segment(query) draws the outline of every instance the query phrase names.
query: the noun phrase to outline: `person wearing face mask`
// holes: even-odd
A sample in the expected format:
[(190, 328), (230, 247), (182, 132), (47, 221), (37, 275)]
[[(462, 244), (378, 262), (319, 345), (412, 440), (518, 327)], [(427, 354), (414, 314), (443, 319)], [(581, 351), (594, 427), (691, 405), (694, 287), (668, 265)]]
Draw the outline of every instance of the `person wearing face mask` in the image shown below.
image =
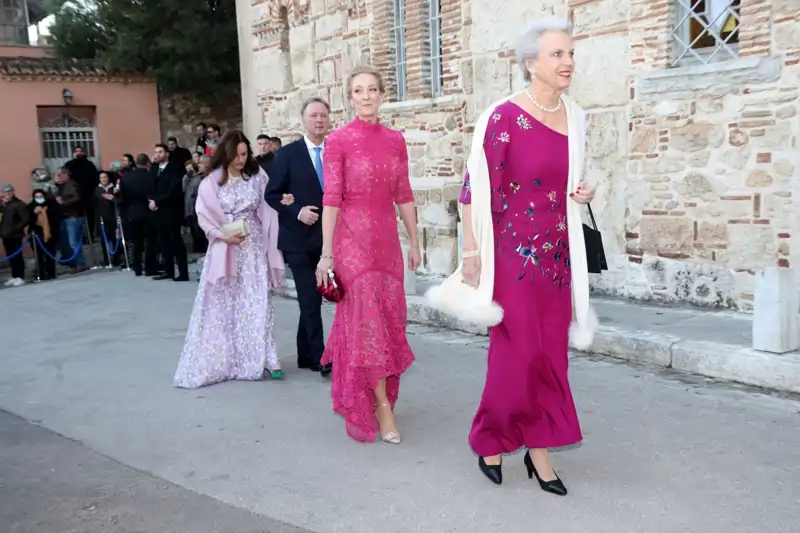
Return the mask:
[[(402, 133), (381, 124), (378, 114), (385, 90), (383, 78), (378, 71), (370, 67), (355, 67), (347, 82), (349, 99), (356, 112), (356, 119), (329, 135), (324, 163), (325, 184), (322, 220), (322, 253), (316, 269), (317, 284), (327, 285), (331, 270), (344, 288), (344, 297), (337, 305), (333, 324), (322, 362), (333, 365), (331, 394), (335, 411), (344, 417), (349, 436), (357, 441), (372, 442), (378, 433), (382, 441), (393, 444), (401, 442), (394, 415), (401, 377), (415, 359), (406, 337), (407, 311), (404, 286), (405, 267), (414, 272), (420, 264), (416, 217), (409, 177), (407, 147)], [(407, 266), (404, 262), (397, 226), (395, 205), (406, 229), (410, 243)]]
[(39, 279), (44, 280), (56, 279), (56, 263), (51, 256), (55, 256), (58, 250), (61, 221), (59, 205), (52, 196), (42, 189), (34, 189), (32, 201), (28, 205), (30, 224), (30, 232), (38, 236), (38, 242), (31, 242), (32, 246), (44, 246), (45, 251), (38, 250), (36, 255)]

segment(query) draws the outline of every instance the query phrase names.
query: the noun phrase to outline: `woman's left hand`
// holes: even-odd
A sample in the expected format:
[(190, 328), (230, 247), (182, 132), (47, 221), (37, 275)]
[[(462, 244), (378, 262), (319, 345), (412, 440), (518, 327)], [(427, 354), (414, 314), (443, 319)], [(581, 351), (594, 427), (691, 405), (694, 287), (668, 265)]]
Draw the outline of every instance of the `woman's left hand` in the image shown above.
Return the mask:
[(327, 287), (329, 280), (328, 275), (328, 271), (333, 268), (333, 262), (331, 258), (322, 257), (317, 266), (316, 272), (316, 276), (317, 286), (323, 285), (321, 286)]
[(291, 194), (283, 194), (281, 201), (282, 206), (283, 205), (288, 206), (292, 205), (295, 201), (295, 197)]
[(283, 287), (284, 281), (285, 269), (270, 268), (270, 282), (273, 289), (279, 289)]
[(577, 202), (582, 204), (586, 204), (590, 203), (593, 199), (595, 195), (595, 188), (596, 187), (584, 184), (580, 184), (574, 193), (570, 193), (570, 197)]
[(421, 263), (421, 255), (418, 247), (410, 247), (408, 253), (408, 269), (415, 272)]

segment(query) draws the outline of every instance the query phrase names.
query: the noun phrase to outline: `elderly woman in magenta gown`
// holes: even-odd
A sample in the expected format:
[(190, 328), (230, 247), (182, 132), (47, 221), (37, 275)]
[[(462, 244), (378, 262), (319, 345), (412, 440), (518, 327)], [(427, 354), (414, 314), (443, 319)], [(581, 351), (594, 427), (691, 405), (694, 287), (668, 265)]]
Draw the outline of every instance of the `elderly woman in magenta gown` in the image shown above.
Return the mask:
[[(491, 329), (486, 383), (469, 437), (470, 446), (479, 457), (479, 469), (495, 484), (502, 484), (502, 456), (525, 448), (524, 464), (531, 479), (535, 475), (542, 490), (564, 496), (567, 490), (551, 465), (548, 449), (575, 444), (583, 439), (568, 380), (568, 334), (572, 317), (572, 281), (567, 216), (567, 202), (589, 203), (594, 196), (594, 188), (584, 185), (568, 192), (569, 142), (583, 143), (585, 139), (568, 139), (567, 115), (560, 95), (570, 86), (574, 67), (572, 43), (567, 22), (556, 19), (539, 19), (530, 23), (520, 38), (517, 49), (519, 63), (528, 85), (525, 91), (496, 107), (489, 120), (483, 144), (490, 180), (495, 249), (494, 299), (505, 310), (502, 322)], [(461, 201), (464, 205), (463, 272), (465, 282), (477, 287), (482, 261), (471, 228), (470, 184), (467, 175)]]
[(322, 216), (323, 242), (322, 256), (317, 268), (318, 283), (327, 283), (327, 271), (332, 268), (345, 290), (344, 298), (337, 304), (335, 318), (322, 362), (333, 364), (331, 392), (334, 410), (344, 417), (348, 434), (357, 441), (373, 441), (377, 432), (384, 442), (397, 444), (401, 441), (394, 415), (394, 407), (398, 397), (400, 377), (415, 360), (406, 337), (406, 305), (404, 289), (404, 262), (397, 228), (395, 204), (411, 241), (407, 267), (414, 271), (420, 263), (413, 198), (409, 180), (407, 148), (402, 134), (381, 124), (377, 117), (384, 90), (383, 79), (376, 70), (366, 67), (357, 67), (348, 79), (349, 97), (357, 116), (353, 121), (332, 133), (326, 142), (324, 207)]
[[(213, 157), (210, 174), (204, 177), (199, 187), (196, 208), (199, 225), (208, 237), (209, 245), (182, 353), (174, 379), (174, 386), (184, 388), (197, 388), (229, 380), (262, 380), (266, 375), (276, 379), (283, 377), (274, 336), (274, 317), (270, 291), (282, 284), (285, 267), (281, 253), (277, 249), (278, 220), (276, 212), (264, 202), (264, 193), (268, 178), (253, 157), (249, 141), (241, 132), (233, 131), (223, 137)], [(224, 226), (237, 221), (248, 221), (250, 229), (250, 235), (224, 233)]]

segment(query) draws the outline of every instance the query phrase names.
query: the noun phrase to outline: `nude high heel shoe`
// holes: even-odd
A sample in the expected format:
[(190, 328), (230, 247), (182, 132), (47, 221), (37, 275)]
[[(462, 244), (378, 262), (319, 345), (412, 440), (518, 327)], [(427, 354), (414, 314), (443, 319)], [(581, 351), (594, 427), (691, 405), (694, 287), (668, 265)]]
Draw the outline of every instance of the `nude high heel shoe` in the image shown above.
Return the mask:
[[(383, 442), (393, 444), (401, 444), (401, 437), (398, 431), (391, 431), (386, 433), (381, 432), (381, 438)], [(385, 404), (380, 404), (379, 408), (380, 407), (387, 407), (391, 410), (391, 405), (387, 403)]]

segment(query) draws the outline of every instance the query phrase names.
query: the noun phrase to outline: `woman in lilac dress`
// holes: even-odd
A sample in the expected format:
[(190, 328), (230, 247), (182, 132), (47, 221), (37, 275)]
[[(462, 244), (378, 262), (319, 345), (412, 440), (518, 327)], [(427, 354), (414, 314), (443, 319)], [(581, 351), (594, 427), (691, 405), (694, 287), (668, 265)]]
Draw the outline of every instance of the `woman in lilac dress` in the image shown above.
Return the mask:
[[(585, 143), (582, 124), (569, 122), (565, 92), (570, 83), (574, 65), (568, 23), (555, 19), (539, 19), (530, 24), (518, 42), (519, 63), (529, 84), (525, 91), (498, 105), (489, 116), (482, 148), (488, 165), (494, 244), (494, 301), (504, 309), (503, 321), (491, 328), (486, 384), (468, 439), (479, 459), (479, 468), (493, 483), (502, 484), (501, 456), (527, 448), (524, 460), (530, 479), (535, 475), (543, 490), (564, 496), (567, 491), (550, 464), (548, 448), (567, 446), (581, 441), (582, 435), (568, 380), (568, 334), (572, 318), (573, 274), (570, 255), (576, 247), (584, 254), (582, 240), (577, 247), (570, 237), (567, 223), (569, 202), (589, 203), (595, 190), (585, 184), (568, 191), (568, 175), (579, 170), (570, 168), (575, 145)], [(463, 276), (466, 284), (478, 286), (481, 267), (481, 252), (472, 230), (470, 178), (467, 174), (461, 200), (464, 205)]]
[[(184, 388), (197, 388), (228, 380), (260, 380), (267, 374), (274, 378), (282, 377), (273, 331), (274, 321), (270, 290), (282, 285), (284, 269), (283, 257), (277, 248), (278, 221), (276, 212), (264, 202), (264, 192), (269, 179), (253, 157), (249, 141), (241, 132), (233, 131), (223, 137), (213, 157), (210, 174), (204, 178), (199, 187), (196, 209), (199, 224), (208, 237), (209, 245), (182, 354), (174, 379), (174, 386)], [(250, 234), (225, 232), (225, 225), (240, 221), (249, 222)]]

